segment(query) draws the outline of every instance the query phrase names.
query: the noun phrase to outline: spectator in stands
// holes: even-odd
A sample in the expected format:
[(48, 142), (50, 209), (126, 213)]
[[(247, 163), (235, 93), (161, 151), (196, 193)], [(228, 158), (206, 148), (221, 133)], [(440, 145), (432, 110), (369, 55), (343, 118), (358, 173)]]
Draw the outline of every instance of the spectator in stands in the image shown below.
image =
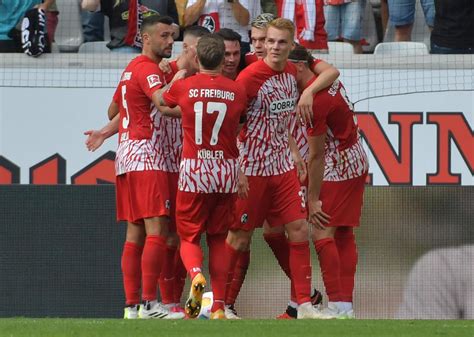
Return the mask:
[[(395, 41), (411, 41), (411, 35), (415, 18), (416, 0), (388, 0), (389, 16), (390, 24), (395, 25)], [(432, 29), (434, 20), (435, 11), (434, 0), (420, 0), (422, 5), (427, 25)], [(456, 1), (454, 2), (458, 4), (460, 2)]]
[(84, 42), (89, 42), (104, 41), (104, 26), (105, 18), (103, 12), (91, 12), (84, 9), (81, 14), (82, 27)]
[(255, 17), (261, 13), (261, 9), (260, 0), (188, 0), (187, 7), (185, 11), (184, 20), (186, 26), (194, 24), (196, 22), (200, 25), (206, 27), (212, 32), (217, 32), (222, 28), (229, 28), (240, 34), (242, 41), (241, 47), (243, 56), (250, 51), (249, 26), (249, 22)]
[(288, 19), (294, 22), (296, 26), (296, 37), (300, 45), (303, 46), (312, 52), (321, 53), (328, 53), (328, 47), (327, 43), (328, 37), (325, 28), (324, 0), (304, 0), (300, 1), (290, 0), (276, 0), (276, 3), (278, 11), (278, 16)]
[(137, 1), (121, 0), (82, 0), (82, 9), (94, 12), (100, 11), (109, 18), (111, 40), (106, 46), (113, 51), (124, 52), (140, 52), (142, 44), (139, 29), (142, 19), (152, 15), (164, 15), (172, 17), (176, 26), (176, 37), (179, 35), (178, 16), (174, 0), (163, 0), (159, 1), (153, 0), (141, 0)]
[[(434, 249), (421, 257), (410, 272), (404, 292), (403, 300), (396, 317), (403, 319), (474, 319), (474, 271), (472, 267), (474, 259), (474, 245), (464, 245), (457, 247)], [(446, 0), (446, 2), (453, 2), (453, 0)], [(467, 2), (472, 0), (465, 0), (467, 6)]]
[(435, 0), (436, 12), (434, 22), (434, 28), (431, 35), (431, 53), (436, 54), (474, 54), (474, 8), (472, 0)]
[(363, 52), (361, 43), (362, 37), (362, 26), (364, 10), (366, 5), (366, 0), (325, 0), (324, 12), (326, 19), (326, 23), (325, 27), (327, 32), (329, 41), (335, 41), (340, 39), (353, 45), (355, 53), (359, 54)]
[(276, 5), (275, 0), (262, 0), (260, 1), (261, 7), (261, 13), (257, 13), (256, 12), (255, 17), (262, 13), (270, 13), (276, 16), (278, 12), (277, 10), (277, 6)]
[(0, 52), (5, 53), (9, 53), (22, 52), (21, 44), (12, 38), (10, 32), (14, 29), (22, 19), (28, 10), (36, 7), (45, 11), (46, 13), (47, 23), (46, 23), (49, 41), (54, 42), (54, 35), (58, 20), (58, 12), (55, 4), (55, 0), (47, 0), (43, 1), (39, 0), (10, 0), (8, 1), (0, 1)]

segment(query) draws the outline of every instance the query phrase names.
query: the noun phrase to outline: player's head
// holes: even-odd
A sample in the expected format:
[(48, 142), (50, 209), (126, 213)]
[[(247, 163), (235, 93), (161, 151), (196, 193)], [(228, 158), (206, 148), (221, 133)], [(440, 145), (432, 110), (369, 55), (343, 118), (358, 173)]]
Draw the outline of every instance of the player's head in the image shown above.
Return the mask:
[(241, 40), (241, 35), (231, 29), (223, 28), (216, 34), (224, 38), (225, 50), (225, 58), (223, 67), (222, 71), (223, 75), (232, 79), (235, 79), (237, 75), (240, 62), (241, 54), (240, 50)]
[(140, 30), (143, 43), (143, 51), (146, 52), (148, 51), (153, 53), (156, 57), (163, 58), (170, 57), (172, 52), (172, 46), (174, 41), (173, 36), (174, 30), (172, 25), (173, 23), (173, 18), (166, 16), (153, 15), (143, 19)]
[(285, 19), (281, 18), (277, 18), (269, 23), (267, 27), (265, 46), (267, 53), (266, 57), (271, 63), (284, 64), (287, 60), (289, 52), (294, 48), (294, 41), (295, 27), (292, 21)]
[(199, 66), (196, 60), (196, 56), (197, 54), (196, 49), (198, 41), (202, 36), (210, 34), (209, 30), (204, 27), (200, 26), (191, 26), (186, 28), (183, 34), (183, 47), (182, 56), (186, 58), (187, 64), (192, 68), (187, 71), (196, 72), (199, 70)]
[(251, 23), (251, 43), (256, 55), (261, 58), (266, 56), (265, 41), (267, 28), (268, 23), (269, 23), (275, 19), (274, 15), (270, 13), (262, 13), (255, 18)]
[(312, 77), (314, 75), (310, 67), (313, 63), (314, 59), (310, 52), (304, 47), (298, 44), (294, 48), (289, 54), (288, 61), (292, 62), (296, 66), (297, 70), (297, 75), (296, 77), (299, 84), (306, 81), (308, 77)]
[(216, 70), (220, 68), (223, 64), (225, 55), (225, 46), (224, 39), (216, 33), (206, 35), (200, 38), (197, 44), (197, 56), (201, 70)]

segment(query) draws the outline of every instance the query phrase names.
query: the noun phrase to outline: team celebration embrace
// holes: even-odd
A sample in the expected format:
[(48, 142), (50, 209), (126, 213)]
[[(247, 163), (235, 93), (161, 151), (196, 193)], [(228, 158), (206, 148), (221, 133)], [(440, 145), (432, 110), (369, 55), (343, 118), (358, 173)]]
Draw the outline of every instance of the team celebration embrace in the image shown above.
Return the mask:
[[(124, 319), (177, 319), (203, 317), (214, 319), (240, 319), (235, 304), (250, 264), (250, 243), (255, 228), (263, 228), (263, 237), (289, 280), (287, 309), (282, 308), (281, 319), (314, 319), (355, 318), (352, 302), (357, 261), (357, 248), (353, 229), (359, 226), (368, 164), (351, 102), (335, 68), (322, 60), (313, 58), (310, 51), (295, 43), (295, 25), (289, 20), (262, 13), (251, 24), (251, 40), (253, 51), (240, 57), (241, 35), (226, 27), (214, 34), (199, 25), (184, 30), (183, 50), (176, 60), (168, 62), (173, 46), (173, 20), (165, 16), (149, 16), (141, 24), (142, 54), (131, 61), (123, 72), (107, 112), (110, 122), (101, 129), (86, 131), (86, 147), (93, 152), (108, 138), (117, 133), (119, 141), (115, 162), (117, 219), (128, 223), (121, 262), (125, 295)], [(322, 294), (312, 286), (311, 240), (317, 253), (328, 304), (322, 305)], [(206, 236), (209, 255), (209, 280), (203, 274), (202, 233)], [(188, 299), (182, 305), (181, 297), (187, 276), (191, 282)], [(212, 305), (203, 309), (203, 295), (212, 291)]]

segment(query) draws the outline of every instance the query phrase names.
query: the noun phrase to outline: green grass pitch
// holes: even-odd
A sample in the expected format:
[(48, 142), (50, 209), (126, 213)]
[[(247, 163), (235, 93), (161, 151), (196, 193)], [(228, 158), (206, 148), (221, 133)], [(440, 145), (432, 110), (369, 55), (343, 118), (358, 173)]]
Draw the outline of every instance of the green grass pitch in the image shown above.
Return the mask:
[(227, 337), (240, 336), (253, 336), (257, 337), (270, 336), (300, 337), (305, 336), (326, 337), (350, 336), (399, 337), (430, 337), (445, 336), (474, 337), (474, 321), (413, 321), (391, 320), (334, 320), (328, 321), (312, 320), (290, 321), (263, 320), (221, 321), (189, 320), (181, 321), (149, 320), (145, 321), (141, 320), (130, 321), (114, 319), (46, 319), (13, 318), (9, 319), (0, 319), (0, 337), (126, 337), (132, 336), (145, 337), (157, 337), (166, 336), (193, 337), (204, 336), (208, 337), (219, 336)]

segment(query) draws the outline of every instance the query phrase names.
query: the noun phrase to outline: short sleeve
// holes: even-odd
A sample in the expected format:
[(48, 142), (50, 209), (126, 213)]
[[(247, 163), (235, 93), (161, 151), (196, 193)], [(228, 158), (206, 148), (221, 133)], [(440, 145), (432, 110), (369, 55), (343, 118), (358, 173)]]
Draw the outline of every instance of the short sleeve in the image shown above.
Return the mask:
[[(327, 132), (327, 117), (330, 111), (332, 106), (331, 102), (327, 100), (323, 100), (317, 97), (315, 97), (313, 104), (313, 123), (312, 127), (308, 128), (308, 136), (319, 136)], [(316, 95), (317, 96), (321, 95)]]
[(120, 104), (121, 94), (121, 87), (120, 82), (116, 89), (113, 96), (112, 101), (118, 104)]
[(248, 90), (244, 89), (247, 88), (252, 85), (250, 82), (250, 72), (246, 71), (241, 71), (243, 72), (240, 72), (235, 81), (243, 90), (243, 93), (244, 91), (246, 97), (246, 101), (250, 100), (252, 98), (250, 94), (251, 94), (252, 90)]
[(138, 71), (138, 83), (140, 87), (149, 99), (151, 100), (154, 92), (164, 86), (165, 82), (164, 76), (158, 66), (150, 62), (151, 63), (145, 63)]
[(317, 59), (315, 57), (310, 65), (310, 69), (314, 72), (316, 66), (321, 62), (323, 61), (321, 59)]
[(240, 92), (239, 102), (241, 105), (241, 110), (240, 114), (241, 118), (247, 115), (247, 93), (245, 87), (239, 85), (239, 94)]
[(181, 97), (183, 89), (183, 84), (184, 78), (173, 83), (169, 88), (163, 95), (163, 99), (167, 105), (171, 108), (176, 107), (179, 103), (179, 98)]

